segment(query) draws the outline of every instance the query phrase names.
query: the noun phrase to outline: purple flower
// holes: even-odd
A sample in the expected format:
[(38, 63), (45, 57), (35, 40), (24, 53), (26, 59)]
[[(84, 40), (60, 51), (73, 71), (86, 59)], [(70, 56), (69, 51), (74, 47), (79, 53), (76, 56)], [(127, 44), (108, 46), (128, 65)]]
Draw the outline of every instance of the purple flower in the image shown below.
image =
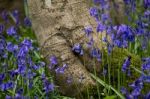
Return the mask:
[(13, 26), (9, 27), (7, 30), (7, 34), (11, 36), (16, 34), (17, 32), (15, 27)]
[(25, 89), (21, 88), (17, 90), (17, 94), (22, 95), (24, 91), (24, 90)]
[(16, 24), (19, 24), (19, 11), (18, 10), (14, 10), (12, 13), (12, 15), (15, 20)]
[(96, 60), (101, 61), (101, 54), (99, 49), (93, 48), (91, 51), (91, 55), (92, 57), (98, 59)]
[(52, 91), (54, 91), (55, 85), (52, 83), (48, 83), (50, 82), (46, 79), (43, 80), (44, 88), (45, 92), (48, 93)]
[(84, 28), (84, 30), (86, 34), (87, 37), (91, 36), (90, 35), (93, 31), (91, 26), (88, 26)]
[(13, 46), (12, 42), (8, 42), (7, 45), (6, 49), (8, 50), (6, 51), (13, 52), (15, 50), (14, 45)]
[(129, 56), (124, 62), (122, 67), (122, 71), (125, 72), (126, 72), (127, 68), (128, 70), (131, 63), (131, 57)]
[(58, 63), (56, 56), (55, 57), (54, 55), (50, 57), (50, 61), (51, 65), (57, 65)]
[(131, 94), (133, 96), (139, 96), (141, 92), (141, 89), (137, 87), (137, 88), (134, 89)]
[(98, 22), (97, 28), (97, 32), (104, 32), (102, 31), (106, 30), (106, 26), (100, 22)]
[(1, 14), (1, 15), (5, 22), (8, 22), (8, 12), (4, 10)]
[(56, 73), (59, 74), (64, 74), (65, 70), (68, 66), (67, 64), (63, 64), (63, 66), (61, 67), (57, 67), (55, 70)]
[(150, 6), (150, 0), (144, 0), (144, 6), (145, 8), (149, 8)]
[(72, 49), (72, 51), (76, 53), (76, 54), (83, 55), (83, 51), (82, 46), (78, 43), (74, 44), (74, 45)]
[(95, 7), (91, 7), (90, 10), (90, 14), (91, 16), (96, 18), (97, 21), (98, 19), (98, 9)]
[(114, 40), (114, 45), (120, 48), (122, 47), (122, 42), (119, 40)]
[(101, 20), (104, 22), (108, 20), (109, 19), (109, 15), (107, 14), (102, 14), (101, 16)]
[(128, 92), (126, 88), (122, 87), (121, 86), (120, 92), (121, 90), (121, 93), (125, 95), (129, 93)]
[(143, 71), (148, 70), (146, 71), (150, 70), (150, 62), (149, 58), (142, 59), (145, 61), (142, 65), (142, 69)]
[(4, 31), (4, 27), (5, 28), (3, 24), (0, 24), (0, 34)]
[(36, 75), (37, 74), (33, 72), (29, 69), (27, 73), (27, 78), (29, 79), (33, 79)]
[(10, 81), (6, 82), (8, 83), (4, 83), (0, 85), (0, 89), (3, 91), (5, 91), (9, 89), (12, 89), (14, 86), (14, 82)]
[(32, 25), (32, 24), (29, 18), (27, 17), (25, 17), (24, 20), (24, 25), (28, 27), (31, 27)]

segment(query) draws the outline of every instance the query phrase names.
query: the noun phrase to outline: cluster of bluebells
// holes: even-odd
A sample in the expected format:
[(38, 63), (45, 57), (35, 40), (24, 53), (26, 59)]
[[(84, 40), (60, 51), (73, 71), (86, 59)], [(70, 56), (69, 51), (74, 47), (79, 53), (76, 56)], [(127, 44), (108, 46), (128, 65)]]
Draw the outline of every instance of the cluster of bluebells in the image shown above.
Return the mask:
[[(54, 84), (47, 80), (47, 78), (41, 76), (45, 73), (44, 71), (40, 72), (42, 69), (43, 71), (45, 67), (45, 63), (35, 55), (39, 55), (39, 49), (35, 41), (29, 37), (24, 36), (23, 37), (24, 33), (21, 34), (20, 30), (21, 25), (24, 29), (29, 30), (31, 26), (31, 22), (28, 17), (25, 17), (23, 24), (23, 25), (19, 18), (19, 12), (16, 10), (11, 13), (6, 12), (8, 11), (3, 11), (0, 18), (4, 20), (0, 23), (0, 67), (1, 65), (0, 73), (0, 90), (6, 97), (6, 99), (10, 99), (15, 98), (17, 99), (30, 98), (30, 96), (27, 96), (28, 91), (27, 90), (27, 89), (31, 90), (34, 89), (35, 86), (33, 85), (35, 77), (41, 77), (38, 79), (43, 79), (43, 83), (44, 89), (40, 89), (43, 90), (47, 93), (47, 92), (54, 91)], [(15, 24), (11, 23), (10, 18), (12, 18), (14, 20)], [(30, 31), (27, 31), (25, 35), (28, 35), (28, 32)], [(37, 93), (36, 93), (34, 94), (39, 94)]]
[[(109, 0), (93, 0), (95, 6), (90, 8), (89, 12), (92, 17), (94, 17), (94, 18), (97, 23), (97, 27), (96, 29), (97, 33), (102, 33), (105, 31), (107, 36), (103, 38), (102, 37), (102, 41), (106, 43), (107, 45), (108, 54), (110, 54), (114, 47), (124, 48), (128, 48), (130, 44), (134, 45), (134, 50), (138, 50), (139, 49), (145, 51), (150, 47), (149, 38), (150, 40), (150, 26), (150, 0), (139, 0), (141, 1), (135, 0), (123, 0), (125, 5), (125, 14), (124, 12), (126, 22), (118, 24), (119, 25), (114, 24), (109, 14), (110, 11)], [(142, 65), (142, 73), (140, 77), (132, 83), (129, 86), (130, 91), (124, 88), (121, 89), (121, 93), (125, 95), (127, 99), (137, 99), (141, 97), (143, 98), (141, 99), (149, 99), (150, 97), (150, 92), (147, 92), (147, 94), (143, 93), (142, 92), (145, 83), (150, 83), (150, 73), (149, 75), (150, 69), (150, 59), (148, 58), (143, 58), (144, 63)], [(91, 36), (92, 31), (93, 32), (91, 27), (86, 27), (85, 30), (86, 35), (89, 39), (88, 45), (92, 48), (92, 52), (91, 53), (93, 57), (97, 57), (99, 51), (94, 48), (93, 49), (94, 41)], [(121, 69), (123, 73), (128, 73), (126, 74), (130, 75), (130, 71), (131, 57), (129, 56), (124, 62)], [(110, 40), (106, 40), (108, 35), (110, 38)], [(113, 5), (115, 8), (120, 6), (116, 5)], [(144, 94), (146, 95), (141, 95)]]
[[(141, 76), (132, 83), (128, 85), (130, 86), (129, 87), (133, 90), (128, 91), (126, 88), (122, 87), (121, 90), (122, 94), (123, 94), (125, 95), (127, 99), (134, 99), (132, 98), (136, 99), (140, 98), (140, 97), (144, 99), (149, 99), (150, 97), (150, 92), (146, 92), (148, 93), (144, 95), (143, 96), (142, 89), (144, 89), (144, 85), (149, 84), (150, 82), (150, 72), (149, 74), (150, 68), (150, 58), (144, 58), (142, 59), (143, 63), (141, 67), (142, 71), (142, 72)], [(122, 69), (124, 70), (122, 71), (126, 71), (127, 67), (128, 69), (130, 64), (129, 58), (128, 60), (127, 58), (123, 65)]]

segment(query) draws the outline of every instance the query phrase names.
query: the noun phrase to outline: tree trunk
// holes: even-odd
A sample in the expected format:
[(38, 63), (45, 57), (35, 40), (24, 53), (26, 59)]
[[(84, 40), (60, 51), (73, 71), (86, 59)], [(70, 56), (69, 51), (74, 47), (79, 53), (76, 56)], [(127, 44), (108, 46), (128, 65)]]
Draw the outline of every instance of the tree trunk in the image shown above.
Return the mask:
[[(49, 60), (50, 56), (55, 55), (59, 60), (60, 65), (64, 64), (63, 63), (68, 65), (68, 68), (66, 69), (64, 74), (55, 74), (56, 82), (59, 86), (60, 91), (64, 94), (74, 96), (85, 90), (91, 86), (95, 86), (95, 82), (93, 80), (90, 76), (88, 72), (76, 55), (74, 55), (71, 49), (72, 43), (83, 42), (79, 40), (84, 36), (82, 32), (83, 32), (83, 27), (88, 25), (95, 24), (93, 19), (90, 16), (88, 11), (89, 9), (88, 5), (87, 0), (53, 0), (49, 2), (51, 0), (28, 0), (28, 3), (30, 15), (35, 33), (36, 33), (37, 39), (42, 49), (41, 51), (47, 62), (49, 62)], [(73, 78), (72, 82), (68, 84), (67, 82), (67, 78), (71, 76)], [(52, 73), (55, 70), (51, 70)]]

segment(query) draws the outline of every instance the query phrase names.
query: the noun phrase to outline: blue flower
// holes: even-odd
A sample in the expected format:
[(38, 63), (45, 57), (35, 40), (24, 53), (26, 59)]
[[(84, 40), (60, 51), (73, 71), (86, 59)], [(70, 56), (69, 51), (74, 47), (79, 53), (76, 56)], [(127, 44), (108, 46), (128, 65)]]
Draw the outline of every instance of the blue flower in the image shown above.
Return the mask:
[(91, 55), (92, 57), (98, 59), (96, 60), (101, 61), (101, 54), (99, 49), (93, 48), (91, 51)]
[(146, 71), (150, 70), (150, 62), (149, 58), (144, 58), (146, 59), (142, 59), (146, 61), (142, 64), (142, 69), (143, 71), (148, 70)]
[(19, 24), (19, 11), (18, 10), (14, 10), (12, 13), (13, 18), (15, 19), (15, 23), (18, 24)]
[(120, 92), (121, 90), (121, 93), (125, 95), (129, 93), (128, 92), (126, 88), (125, 87), (121, 87)]
[(4, 27), (5, 28), (3, 24), (0, 24), (0, 34), (4, 31)]
[(56, 56), (55, 57), (54, 55), (50, 57), (50, 61), (51, 65), (57, 65), (58, 63)]
[(141, 89), (137, 87), (137, 88), (134, 89), (131, 94), (133, 96), (139, 96), (141, 92)]
[(74, 45), (72, 49), (72, 51), (76, 53), (76, 54), (83, 55), (83, 51), (82, 46), (78, 43), (74, 44)]
[(114, 40), (114, 45), (120, 48), (122, 47), (122, 42), (119, 40)]
[(27, 77), (29, 79), (33, 79), (36, 75), (37, 74), (33, 72), (29, 69), (28, 68)]
[(90, 35), (93, 31), (91, 26), (88, 26), (84, 28), (84, 30), (86, 34), (87, 37), (91, 36)]
[(95, 18), (96, 18), (97, 21), (98, 19), (98, 9), (95, 7), (91, 7), (90, 10), (90, 15)]
[(55, 70), (56, 74), (64, 74), (65, 71), (68, 66), (67, 64), (63, 64), (63, 66), (61, 67), (57, 67)]
[(5, 74), (3, 73), (1, 73), (0, 76), (0, 84), (2, 84), (2, 83), (5, 78)]
[(8, 22), (8, 16), (9, 16), (7, 11), (4, 10), (1, 14), (2, 17), (5, 22)]
[(150, 6), (150, 0), (144, 0), (144, 6), (145, 8), (149, 8)]
[(14, 82), (10, 81), (6, 82), (8, 83), (4, 83), (0, 85), (0, 89), (3, 91), (5, 91), (9, 89), (12, 89), (14, 86)]
[(99, 21), (96, 29), (97, 29), (97, 32), (104, 32), (102, 31), (106, 30), (106, 26), (100, 22)]
[(17, 90), (17, 94), (22, 95), (24, 91), (24, 89), (23, 88), (20, 88)]
[(7, 34), (11, 36), (16, 34), (17, 32), (15, 27), (13, 26), (9, 27), (7, 30)]
[(29, 18), (27, 17), (25, 17), (24, 20), (24, 25), (28, 27), (31, 27), (32, 25), (32, 24)]
[(125, 72), (126, 72), (127, 68), (128, 70), (131, 63), (131, 57), (129, 56), (124, 62), (122, 67), (122, 71)]
[(50, 82), (46, 79), (43, 80), (44, 88), (45, 92), (48, 93), (52, 91), (54, 91), (55, 85), (52, 83), (48, 83)]
[(13, 44), (11, 43), (13, 42), (9, 42), (8, 41), (7, 46), (6, 48), (8, 52), (13, 52), (15, 49)]

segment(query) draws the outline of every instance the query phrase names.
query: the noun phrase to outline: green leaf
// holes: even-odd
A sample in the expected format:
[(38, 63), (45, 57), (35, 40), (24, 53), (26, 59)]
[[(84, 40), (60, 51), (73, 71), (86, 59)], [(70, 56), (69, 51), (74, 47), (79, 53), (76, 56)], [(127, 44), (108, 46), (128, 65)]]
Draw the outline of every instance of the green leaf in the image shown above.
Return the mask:
[(103, 99), (116, 99), (116, 96), (114, 95), (110, 96), (107, 96)]

